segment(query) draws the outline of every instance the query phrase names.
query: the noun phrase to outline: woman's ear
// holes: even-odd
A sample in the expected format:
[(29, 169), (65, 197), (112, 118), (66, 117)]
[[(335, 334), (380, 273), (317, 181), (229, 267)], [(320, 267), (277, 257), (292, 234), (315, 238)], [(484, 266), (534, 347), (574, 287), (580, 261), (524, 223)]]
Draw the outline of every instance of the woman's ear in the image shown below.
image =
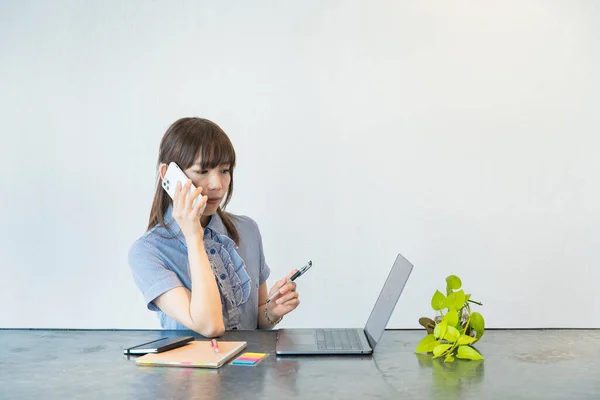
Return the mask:
[(161, 163), (159, 167), (159, 172), (161, 179), (164, 179), (164, 177), (166, 173), (168, 166), (166, 163)]

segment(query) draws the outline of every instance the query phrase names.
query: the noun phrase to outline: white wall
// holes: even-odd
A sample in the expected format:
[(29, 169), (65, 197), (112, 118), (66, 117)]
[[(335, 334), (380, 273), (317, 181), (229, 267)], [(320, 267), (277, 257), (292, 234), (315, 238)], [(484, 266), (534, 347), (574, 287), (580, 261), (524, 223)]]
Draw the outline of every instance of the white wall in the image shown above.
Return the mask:
[(311, 258), (316, 266), (298, 282), (302, 305), (282, 326), (362, 326), (398, 251), (416, 266), (389, 327), (417, 327), (418, 317), (431, 314), (430, 297), (450, 273), (458, 274), (473, 297), (485, 303), (481, 310), (489, 327), (599, 327), (600, 235), (600, 137), (600, 7), (596, 1), (387, 1), (219, 2), (137, 2), (4, 1), (0, 3), (0, 152), (3, 168), (0, 202), (0, 292), (2, 300), (0, 327), (155, 328), (159, 325), (133, 284), (125, 258), (130, 244), (144, 231), (151, 201), (159, 140), (167, 126), (181, 116), (202, 116), (216, 121), (230, 136), (240, 157), (231, 211), (252, 216), (260, 224), (273, 281)]

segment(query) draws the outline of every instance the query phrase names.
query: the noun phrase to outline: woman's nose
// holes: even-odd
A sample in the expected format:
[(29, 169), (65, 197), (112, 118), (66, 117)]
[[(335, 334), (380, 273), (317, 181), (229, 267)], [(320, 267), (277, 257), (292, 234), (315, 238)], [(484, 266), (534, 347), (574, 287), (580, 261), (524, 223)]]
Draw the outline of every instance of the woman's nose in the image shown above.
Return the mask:
[(220, 190), (221, 188), (221, 183), (218, 171), (211, 171), (209, 174), (208, 185), (208, 189), (211, 190)]

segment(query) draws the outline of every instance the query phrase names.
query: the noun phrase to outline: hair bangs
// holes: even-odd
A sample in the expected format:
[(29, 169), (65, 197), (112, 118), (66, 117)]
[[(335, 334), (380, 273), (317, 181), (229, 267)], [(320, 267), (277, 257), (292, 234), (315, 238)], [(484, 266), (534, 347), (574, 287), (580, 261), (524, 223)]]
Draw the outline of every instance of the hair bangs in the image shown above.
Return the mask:
[(201, 169), (212, 169), (224, 165), (229, 165), (231, 169), (234, 167), (236, 159), (234, 149), (228, 137), (218, 127), (210, 126), (210, 128), (205, 130), (205, 137), (199, 147), (199, 152), (201, 164)]

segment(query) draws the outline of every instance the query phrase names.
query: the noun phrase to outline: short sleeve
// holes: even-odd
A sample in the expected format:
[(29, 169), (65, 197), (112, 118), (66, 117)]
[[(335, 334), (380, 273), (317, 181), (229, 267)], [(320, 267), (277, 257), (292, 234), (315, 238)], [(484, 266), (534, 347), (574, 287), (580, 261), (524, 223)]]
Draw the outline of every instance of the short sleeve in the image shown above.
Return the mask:
[(262, 238), (258, 226), (255, 221), (253, 221), (255, 226), (258, 240), (259, 248), (259, 286), (266, 282), (270, 275), (270, 269), (267, 264), (265, 259), (263, 247)]
[(147, 304), (148, 309), (152, 311), (159, 311), (159, 308), (152, 302), (160, 295), (172, 289), (183, 285), (175, 273), (167, 268), (158, 253), (158, 249), (151, 244), (142, 239), (138, 239), (132, 246), (129, 252), (128, 259), (135, 283), (138, 288), (141, 292)]

